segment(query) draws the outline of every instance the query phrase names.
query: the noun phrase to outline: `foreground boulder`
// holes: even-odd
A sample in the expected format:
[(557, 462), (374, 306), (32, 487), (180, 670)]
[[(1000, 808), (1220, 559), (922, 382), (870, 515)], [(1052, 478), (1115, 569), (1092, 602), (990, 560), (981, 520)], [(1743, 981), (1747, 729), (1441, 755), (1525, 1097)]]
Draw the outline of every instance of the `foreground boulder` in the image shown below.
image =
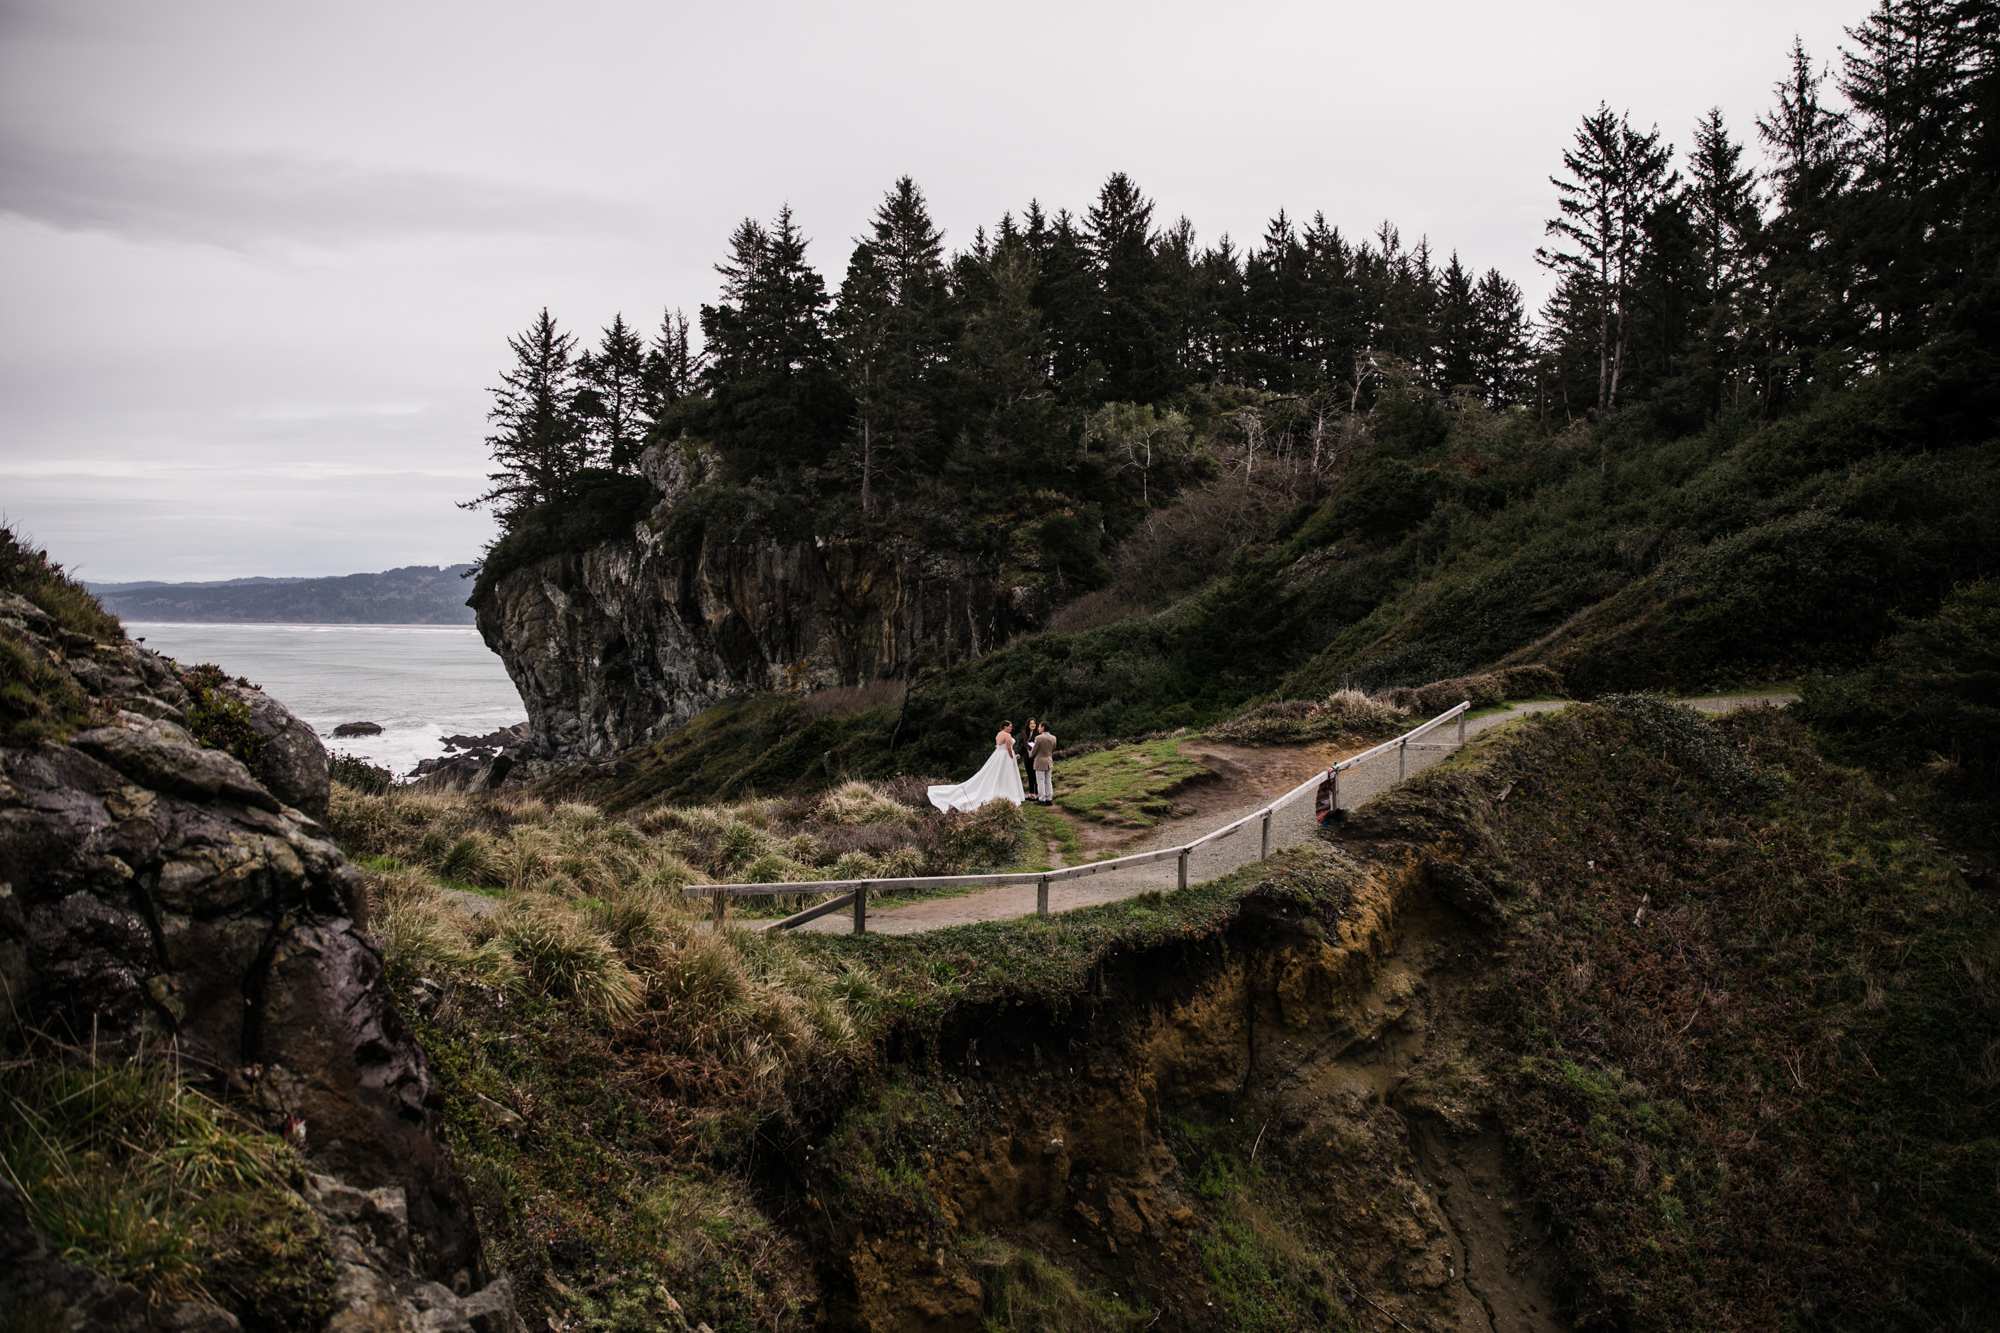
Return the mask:
[[(19, 596), (0, 603), (0, 636), (19, 658), (65, 673), (89, 701), (89, 726), (0, 749), (0, 1002), (9, 1042), (29, 1032), (115, 1056), (158, 1052), (302, 1140), (309, 1161), (325, 1175), (309, 1202), (363, 1195), (394, 1202), (396, 1237), (344, 1257), (377, 1277), (343, 1279), (349, 1296), (378, 1281), (405, 1294), (366, 1327), (514, 1327), (505, 1286), (462, 1311), (452, 1304), (481, 1282), (479, 1240), (466, 1191), (443, 1134), (440, 1096), (421, 1049), (389, 998), (380, 953), (367, 933), (361, 877), (298, 799), (325, 806), (326, 758), (311, 730), (258, 690), (235, 689), (265, 745), (258, 774), (227, 753), (204, 747), (182, 726), (190, 702), (172, 662), (127, 642), (65, 633)], [(12, 1234), (5, 1242), (22, 1256), (39, 1255), (32, 1238)], [(75, 1301), (123, 1300), (83, 1282)]]

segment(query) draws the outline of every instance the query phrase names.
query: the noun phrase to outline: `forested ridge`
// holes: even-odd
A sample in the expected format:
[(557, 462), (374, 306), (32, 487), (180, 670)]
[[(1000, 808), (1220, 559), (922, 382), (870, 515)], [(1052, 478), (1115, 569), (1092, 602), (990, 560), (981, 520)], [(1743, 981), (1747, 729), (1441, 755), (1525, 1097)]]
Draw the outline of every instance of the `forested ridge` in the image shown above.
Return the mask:
[(909, 704), (868, 718), (759, 719), (730, 781), (769, 787), (848, 759), (950, 771), (973, 757), (994, 716), (1057, 715), (1079, 741), (1212, 720), (1256, 698), (1313, 697), (1340, 685), (1419, 684), (1506, 661), (1549, 661), (1578, 690), (1696, 687), (1864, 670), (1879, 644), (1992, 573), (2000, 532), (1995, 100), (2000, 3), (1884, 0), (1828, 62), (1796, 45), (1777, 59), (1769, 109), (1748, 127), (1709, 112), (1678, 143), (1642, 115), (1600, 104), (1552, 151), (1550, 221), (1535, 261), (1554, 275), (1553, 296), (1534, 313), (1505, 274), (1474, 275), (1438, 243), (1282, 214), (1247, 248), (1158, 217), (1137, 182), (1115, 173), (1081, 214), (1030, 203), (949, 253), (913, 180), (895, 183), (830, 287), (789, 209), (731, 236), (720, 301), (645, 338), (619, 319), (587, 350), (544, 312), (514, 343), (495, 412), (493, 505), (505, 532), (486, 559), (488, 580), (537, 554), (628, 534), (654, 496), (632, 467), (649, 441), (709, 451), (720, 467), (673, 508), (664, 536), (679, 543), (905, 535), (945, 548), (982, 550), (1056, 608), (1044, 632), (970, 660), (913, 660)]

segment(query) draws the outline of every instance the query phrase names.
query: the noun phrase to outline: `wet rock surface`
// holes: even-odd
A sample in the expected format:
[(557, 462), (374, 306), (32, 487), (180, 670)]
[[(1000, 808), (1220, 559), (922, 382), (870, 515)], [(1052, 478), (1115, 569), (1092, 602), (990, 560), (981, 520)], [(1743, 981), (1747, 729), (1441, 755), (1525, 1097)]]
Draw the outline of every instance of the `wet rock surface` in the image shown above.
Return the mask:
[(484, 791), (500, 787), (511, 776), (526, 776), (535, 751), (530, 724), (525, 722), (478, 737), (460, 734), (444, 738), (445, 755), (420, 761), (413, 772), (419, 789), (446, 792)]
[(316, 819), (325, 818), (330, 791), (328, 751), (312, 728), (292, 715), (284, 706), (255, 687), (232, 685), (223, 688), (247, 709), (251, 728), (266, 742), (254, 775), (279, 799)]
[(998, 569), (973, 557), (944, 554), (910, 542), (814, 538), (791, 543), (705, 540), (692, 550), (666, 540), (674, 509), (705, 476), (703, 456), (672, 445), (649, 448), (640, 467), (661, 497), (651, 519), (636, 525), (632, 539), (554, 556), (506, 573), (475, 592), (476, 621), (486, 643), (501, 657), (528, 709), (539, 761), (567, 763), (607, 756), (660, 738), (713, 703), (776, 688), (802, 689), (855, 684), (900, 674), (919, 643), (936, 642), (949, 658), (979, 653), (1036, 624), (1036, 610), (997, 585)]
[[(345, 1309), (333, 1328), (513, 1330), (520, 1326), (504, 1282), (466, 1296), (483, 1277), (471, 1205), (443, 1134), (442, 1101), (422, 1051), (390, 999), (379, 952), (367, 933), (362, 878), (314, 819), (327, 797), (326, 753), (308, 728), (260, 690), (231, 687), (268, 745), (258, 772), (190, 736), (174, 663), (131, 644), (61, 634), (33, 607), (15, 597), (0, 605), (0, 633), (25, 654), (65, 670), (92, 699), (96, 721), (63, 741), (0, 749), (0, 997), (10, 1043), (26, 1031), (94, 1048), (100, 1057), (159, 1052), (274, 1127), (291, 1126), (321, 1176), (315, 1207), (354, 1191), (396, 1201), (397, 1233), (342, 1254)], [(52, 1303), (72, 1327), (224, 1329), (236, 1322), (211, 1306), (175, 1313), (50, 1256), (12, 1195), (0, 1199), (1, 1307)], [(386, 1294), (380, 1311), (369, 1306), (364, 1290)]]

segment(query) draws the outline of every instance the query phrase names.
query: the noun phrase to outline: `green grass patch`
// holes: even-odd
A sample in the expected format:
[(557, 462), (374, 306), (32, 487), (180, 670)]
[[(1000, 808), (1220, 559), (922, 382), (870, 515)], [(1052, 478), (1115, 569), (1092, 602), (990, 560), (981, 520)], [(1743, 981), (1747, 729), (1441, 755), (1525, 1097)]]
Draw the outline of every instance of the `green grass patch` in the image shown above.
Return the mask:
[(1022, 868), (1036, 870), (1052, 868), (1047, 845), (1054, 843), (1065, 865), (1079, 865), (1085, 856), (1082, 840), (1071, 822), (1053, 809), (1034, 805), (1023, 806), (1027, 846), (1024, 850)]
[(1175, 813), (1172, 797), (1189, 786), (1212, 778), (1212, 772), (1198, 761), (1181, 755), (1179, 738), (1166, 738), (1106, 749), (1061, 763), (1056, 801), (1061, 808), (1083, 818), (1118, 827), (1149, 828)]
[(1311, 1239), (1283, 1165), (1272, 1171), (1277, 1145), (1260, 1162), (1252, 1156), (1267, 1129), (1250, 1122), (1222, 1124), (1176, 1120), (1169, 1125), (1168, 1141), (1175, 1151), (1188, 1192), (1200, 1205), (1208, 1223), (1193, 1239), (1204, 1272), (1218, 1300), (1227, 1327), (1258, 1333), (1273, 1333), (1304, 1328), (1351, 1329), (1356, 1327), (1339, 1297), (1339, 1283), (1330, 1259)]
[(319, 1220), (290, 1186), (304, 1166), (278, 1136), (263, 1132), (187, 1085), (166, 1065), (147, 1059), (101, 1062), (42, 1055), (10, 1065), (0, 1077), (0, 1166), (26, 1199), (31, 1224), (65, 1257), (138, 1288), (156, 1300), (210, 1299), (233, 1311), (247, 1329), (279, 1331), (317, 1326), (334, 1308), (331, 1242)]

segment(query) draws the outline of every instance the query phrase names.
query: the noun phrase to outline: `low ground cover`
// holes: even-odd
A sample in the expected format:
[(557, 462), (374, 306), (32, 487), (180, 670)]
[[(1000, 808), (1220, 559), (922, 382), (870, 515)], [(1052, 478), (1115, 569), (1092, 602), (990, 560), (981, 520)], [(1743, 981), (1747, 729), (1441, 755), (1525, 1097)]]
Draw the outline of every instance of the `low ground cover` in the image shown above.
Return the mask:
[[(447, 1119), (496, 1266), (513, 1272), (532, 1309), (587, 1327), (749, 1329), (811, 1322), (817, 1278), (794, 1217), (767, 1193), (768, 1174), (781, 1154), (802, 1171), (813, 1136), (882, 1067), (891, 1034), (932, 1027), (963, 1004), (1073, 1002), (1108, 955), (1221, 931), (1252, 881), (1239, 879), (1040, 922), (966, 927), (916, 941), (712, 931), (674, 885), (727, 864), (753, 864), (801, 828), (865, 830), (907, 813), (879, 788), (854, 783), (801, 809), (778, 804), (612, 818), (582, 806), (396, 792), (376, 797), (337, 788), (330, 821), (368, 865), (375, 930), (448, 1095)], [(1031, 1315), (1139, 1309), (1004, 1244), (986, 1251), (998, 1309)], [(450, 895), (478, 884), (502, 886), (493, 911), (469, 911)], [(855, 1199), (888, 1208), (903, 1196), (854, 1178)], [(1009, 808), (1005, 844), (1012, 849), (1020, 826)]]
[(1066, 811), (1092, 821), (1127, 828), (1148, 828), (1177, 813), (1192, 813), (1191, 808), (1177, 806), (1172, 798), (1192, 786), (1212, 779), (1212, 772), (1198, 761), (1180, 754), (1181, 737), (1170, 737), (1109, 748), (1062, 761), (1056, 804)]
[[(2000, 1170), (2000, 1108), (1992, 1066), (2000, 1041), (2000, 918), (1866, 776), (1824, 762), (1798, 719), (1758, 710), (1715, 721), (1640, 695), (1527, 720), (1475, 767), (1468, 761), (1382, 798), (1364, 823), (1431, 829), (1442, 852), (1476, 868), (1507, 905), (1505, 961), (1469, 1007), (1485, 1022), (1493, 1094), (1483, 1105), (1505, 1121), (1513, 1152), (1542, 1207), (1561, 1224), (1580, 1317), (1638, 1328), (1775, 1327), (1792, 1317), (1837, 1326), (1974, 1326), (2000, 1270), (1984, 1240), (2000, 1223), (1991, 1181)], [(1503, 778), (1519, 782), (1505, 806), (1492, 802)]]
[(207, 1299), (226, 1308), (254, 1333), (283, 1333), (316, 1325), (333, 1310), (332, 1246), (323, 1225), (298, 1195), (305, 1165), (286, 1143), (184, 1083), (174, 1068), (149, 1054), (128, 1060), (96, 1060), (88, 1052), (45, 1050), (0, 1067), (0, 1170), (25, 1197), (30, 1223), (64, 1256), (140, 1289), (156, 1301)]

